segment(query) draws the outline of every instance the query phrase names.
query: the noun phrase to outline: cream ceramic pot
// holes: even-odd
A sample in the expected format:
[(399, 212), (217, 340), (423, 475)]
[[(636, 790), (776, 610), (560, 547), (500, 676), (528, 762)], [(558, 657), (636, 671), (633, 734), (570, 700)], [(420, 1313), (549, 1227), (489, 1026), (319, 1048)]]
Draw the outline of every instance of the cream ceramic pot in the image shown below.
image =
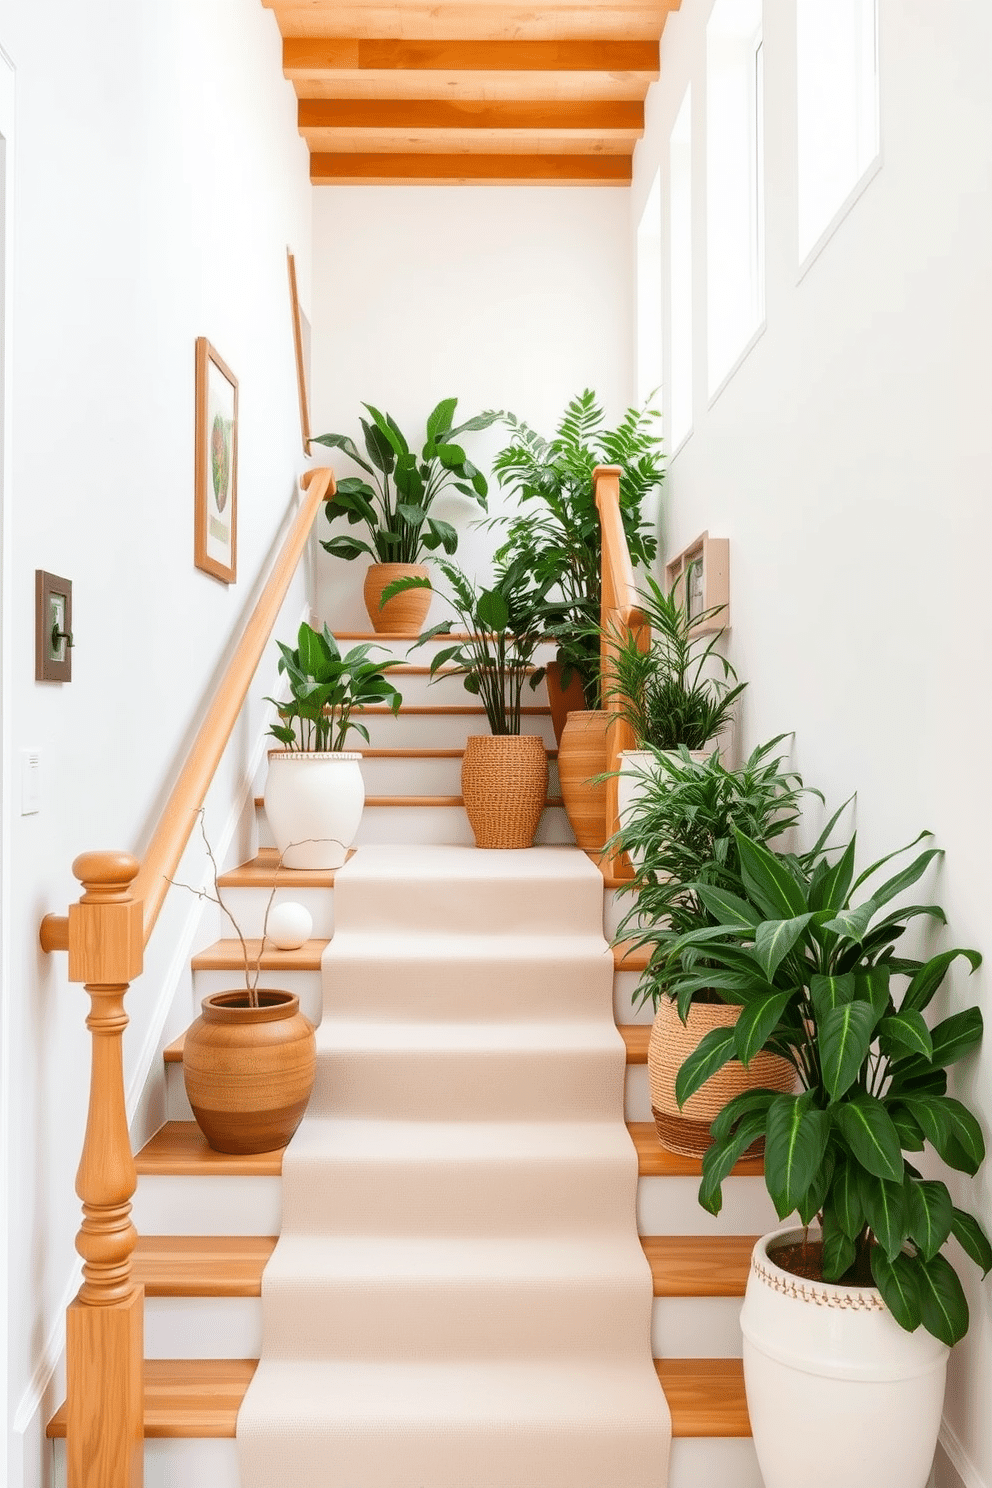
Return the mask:
[(342, 867), (359, 828), (365, 799), (364, 784), (360, 768), (361, 754), (356, 752), (315, 752), (271, 750), (264, 798), (265, 812), (284, 866), (312, 870)]

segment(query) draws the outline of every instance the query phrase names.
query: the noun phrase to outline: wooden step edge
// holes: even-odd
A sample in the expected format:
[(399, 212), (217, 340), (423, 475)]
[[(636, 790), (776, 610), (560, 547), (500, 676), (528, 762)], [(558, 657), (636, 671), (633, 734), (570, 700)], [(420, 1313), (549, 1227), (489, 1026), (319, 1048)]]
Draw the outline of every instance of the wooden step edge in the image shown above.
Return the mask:
[[(312, 938), (296, 949), (281, 949), (268, 942), (260, 957), (260, 966), (263, 971), (320, 971), (322, 954), (329, 943), (328, 939)], [(222, 939), (192, 956), (191, 965), (192, 971), (229, 971), (243, 974), (244, 964), (241, 942), (234, 939)], [(249, 961), (252, 966), (259, 964), (260, 938), (252, 937), (245, 940)]]
[[(218, 882), (221, 888), (258, 887), (324, 888), (334, 886), (335, 870), (315, 870), (288, 868), (280, 865), (278, 851), (274, 848), (260, 848), (255, 858), (219, 876)], [(350, 849), (347, 856), (352, 857), (355, 849)]]
[[(210, 1148), (195, 1122), (168, 1121), (156, 1132), (134, 1157), (138, 1176), (195, 1176), (280, 1177), (282, 1169), (283, 1150), (245, 1156), (215, 1152)], [(653, 1122), (628, 1122), (627, 1127), (637, 1152), (639, 1175), (645, 1177), (701, 1177), (701, 1160), (671, 1153), (660, 1145)], [(732, 1176), (759, 1177), (764, 1173), (761, 1158), (739, 1162), (732, 1171)]]
[(621, 888), (630, 887), (633, 881), (633, 875), (632, 870), (625, 870), (623, 864), (619, 864), (611, 857), (602, 851), (586, 850), (586, 855), (599, 867), (604, 879), (604, 888), (616, 890)]
[(759, 1237), (754, 1235), (705, 1236), (701, 1235), (657, 1235), (640, 1237), (640, 1243), (651, 1268), (654, 1296), (673, 1298), (743, 1298), (750, 1269), (752, 1251)]
[[(394, 795), (366, 796), (365, 808), (401, 807), (464, 808), (464, 798), (460, 795), (414, 796)], [(560, 795), (548, 795), (545, 800), (545, 808), (564, 806), (563, 799)]]
[[(234, 1438), (239, 1409), (257, 1365), (257, 1360), (198, 1359), (194, 1360), (146, 1360), (144, 1388), (144, 1433), (145, 1439)], [(674, 1438), (749, 1437), (750, 1431), (741, 1360), (696, 1358), (654, 1360), (655, 1371), (671, 1409)], [(66, 1437), (66, 1407), (62, 1406), (45, 1429), (49, 1439)]]
[(251, 1298), (260, 1296), (262, 1273), (277, 1241), (277, 1236), (159, 1236), (139, 1235), (134, 1255), (133, 1278), (144, 1285), (146, 1297), (225, 1298)]
[[(405, 749), (369, 748), (361, 744), (357, 752), (361, 753), (363, 759), (399, 759), (422, 760), (445, 759), (462, 759), (465, 752), (464, 748), (438, 749)], [(547, 747), (546, 752), (549, 759), (557, 759), (559, 750), (555, 747)], [(261, 798), (256, 798), (256, 804), (262, 804)]]
[[(347, 640), (371, 642), (390, 640), (406, 641), (412, 645), (420, 639), (417, 634), (411, 635), (405, 632), (361, 632), (332, 630), (336, 640)], [(451, 631), (432, 638), (442, 645), (452, 641), (464, 641), (488, 638), (474, 633)], [(549, 641), (541, 644), (553, 644)]]
[[(389, 668), (389, 675), (438, 677), (445, 676), (466, 676), (465, 667), (443, 665), (432, 670), (430, 665), (415, 664), (402, 662)], [(527, 676), (533, 675), (539, 668), (533, 665), (529, 665), (520, 669), (518, 675)]]
[(745, 1393), (742, 1360), (736, 1359), (691, 1358), (687, 1359), (655, 1359), (655, 1369), (671, 1410), (673, 1438), (702, 1438), (751, 1437), (751, 1430)]
[[(469, 716), (485, 717), (485, 708), (468, 705), (409, 705), (403, 704), (398, 711), (398, 716), (408, 715)], [(393, 709), (382, 705), (368, 705), (353, 708), (353, 715), (393, 716)], [(550, 717), (550, 707), (546, 705), (523, 705), (519, 710), (522, 716)]]
[(622, 942), (612, 947), (615, 969), (626, 971), (642, 971), (646, 968), (650, 955), (650, 947), (645, 945), (637, 946), (632, 942)]

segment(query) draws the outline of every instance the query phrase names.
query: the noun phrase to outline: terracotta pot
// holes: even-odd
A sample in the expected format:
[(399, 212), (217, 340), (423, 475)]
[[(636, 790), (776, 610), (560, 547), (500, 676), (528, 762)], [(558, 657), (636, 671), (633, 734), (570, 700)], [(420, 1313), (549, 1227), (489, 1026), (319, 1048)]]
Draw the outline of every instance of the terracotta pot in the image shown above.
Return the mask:
[(572, 711), (584, 711), (586, 706), (581, 680), (577, 673), (573, 671), (567, 688), (563, 690), (561, 685), (562, 667), (558, 662), (552, 662), (547, 665), (545, 678), (554, 735), (556, 743), (560, 746), (567, 717)]
[(908, 1333), (897, 1324), (875, 1288), (805, 1280), (777, 1266), (768, 1253), (776, 1242), (801, 1240), (804, 1231), (792, 1228), (764, 1236), (755, 1246), (741, 1316), (745, 1386), (754, 1443), (763, 1482), (769, 1488), (792, 1488), (800, 1480), (805, 1488), (926, 1488), (940, 1428), (948, 1348), (922, 1327)]
[(312, 870), (331, 869), (343, 866), (360, 824), (366, 794), (360, 767), (362, 756), (358, 752), (271, 750), (264, 796), (265, 811), (283, 866)]
[(421, 564), (381, 563), (372, 565), (367, 572), (363, 589), (364, 602), (374, 630), (377, 634), (388, 633), (404, 636), (418, 636), (423, 628), (432, 598), (432, 590), (416, 588), (395, 596), (382, 606), (380, 599), (383, 589), (399, 579), (414, 576), (427, 579), (429, 569)]
[[(766, 1088), (788, 1093), (793, 1089), (796, 1077), (792, 1065), (782, 1057), (766, 1052), (758, 1053), (747, 1067), (733, 1059), (707, 1081), (680, 1109), (675, 1097), (675, 1080), (682, 1065), (695, 1050), (704, 1036), (714, 1028), (735, 1025), (743, 1009), (723, 1003), (694, 1002), (690, 1008), (686, 1025), (681, 1022), (676, 1004), (665, 996), (660, 1000), (649, 1040), (648, 1069), (652, 1110), (659, 1139), (667, 1150), (690, 1157), (701, 1157), (711, 1145), (710, 1126), (723, 1107), (738, 1095), (752, 1088)], [(747, 1151), (746, 1156), (758, 1156), (764, 1151), (764, 1138), (759, 1138)]]
[(607, 732), (612, 715), (605, 710), (591, 711), (581, 710), (569, 712), (560, 741), (558, 760), (558, 770), (564, 806), (578, 846), (587, 851), (601, 851), (606, 838), (607, 785), (605, 781), (593, 785), (591, 778), (608, 770)]
[(467, 738), (461, 773), (463, 799), (477, 848), (526, 848), (531, 846), (546, 802), (548, 773), (546, 748), (542, 739), (533, 735), (478, 735)]
[(244, 1154), (272, 1151), (286, 1146), (301, 1121), (316, 1077), (315, 1030), (299, 1009), (299, 997), (283, 990), (260, 989), (258, 1009), (249, 1007), (245, 990), (216, 993), (203, 1000), (201, 1016), (190, 1026), (185, 1039), (183, 1057), (184, 1080), (192, 1111), (210, 1146), (217, 1151)]

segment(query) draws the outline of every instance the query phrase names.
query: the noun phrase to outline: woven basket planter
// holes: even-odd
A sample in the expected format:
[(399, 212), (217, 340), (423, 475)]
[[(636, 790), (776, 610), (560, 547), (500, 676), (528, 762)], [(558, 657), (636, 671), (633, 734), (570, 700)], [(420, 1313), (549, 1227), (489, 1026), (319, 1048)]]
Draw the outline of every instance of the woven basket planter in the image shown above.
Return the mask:
[(462, 764), (462, 796), (478, 848), (526, 848), (531, 846), (546, 802), (548, 773), (546, 748), (542, 739), (533, 735), (477, 735), (468, 737)]
[(417, 564), (385, 563), (372, 565), (367, 572), (363, 589), (365, 603), (374, 631), (414, 637), (421, 633), (432, 599), (431, 589), (416, 588), (394, 596), (383, 607), (380, 594), (390, 584), (402, 578), (411, 577), (428, 578), (428, 571), (425, 565)]
[(583, 711), (569, 712), (560, 741), (558, 764), (561, 792), (566, 812), (578, 847), (588, 851), (601, 852), (606, 839), (607, 789), (606, 780), (594, 785), (592, 778), (608, 770), (607, 731), (612, 715), (605, 711)]
[[(648, 1066), (651, 1105), (659, 1140), (671, 1152), (690, 1157), (701, 1157), (711, 1145), (710, 1126), (718, 1114), (733, 1098), (752, 1088), (767, 1088), (782, 1092), (792, 1091), (796, 1074), (791, 1064), (782, 1057), (765, 1052), (758, 1053), (746, 1068), (734, 1059), (707, 1080), (680, 1110), (675, 1097), (675, 1079), (683, 1063), (694, 1051), (706, 1033), (717, 1027), (733, 1026), (743, 1009), (726, 1004), (693, 1002), (686, 1025), (682, 1023), (675, 1003), (664, 996), (659, 1004), (649, 1041)], [(764, 1151), (764, 1138), (759, 1138), (743, 1155), (757, 1157)]]

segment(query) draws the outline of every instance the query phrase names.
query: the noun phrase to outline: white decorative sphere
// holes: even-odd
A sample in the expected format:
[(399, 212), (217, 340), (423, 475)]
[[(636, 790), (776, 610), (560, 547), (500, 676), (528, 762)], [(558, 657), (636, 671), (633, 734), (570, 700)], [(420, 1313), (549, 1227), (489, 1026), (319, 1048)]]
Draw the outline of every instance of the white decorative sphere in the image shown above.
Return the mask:
[(312, 916), (305, 906), (296, 902), (286, 901), (274, 905), (269, 912), (266, 927), (267, 938), (277, 947), (285, 950), (298, 949), (310, 938), (313, 927)]

